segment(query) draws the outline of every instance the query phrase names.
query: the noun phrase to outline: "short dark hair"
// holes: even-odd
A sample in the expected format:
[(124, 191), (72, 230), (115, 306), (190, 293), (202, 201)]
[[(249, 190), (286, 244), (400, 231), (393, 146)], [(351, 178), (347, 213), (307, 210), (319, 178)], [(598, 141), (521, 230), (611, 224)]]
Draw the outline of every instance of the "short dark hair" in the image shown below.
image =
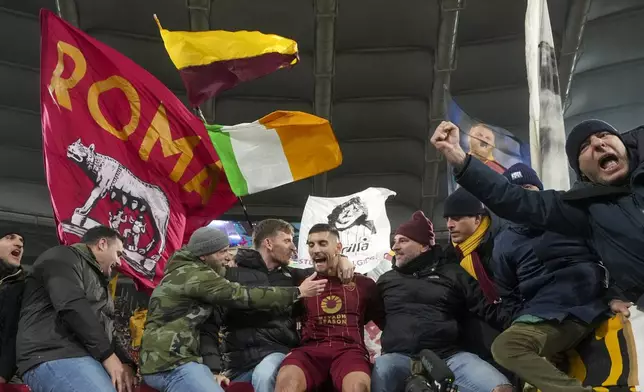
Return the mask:
[(266, 219), (261, 221), (254, 227), (253, 234), (253, 246), (258, 250), (262, 242), (267, 238), (275, 235), (279, 232), (283, 232), (287, 234), (294, 235), (294, 229), (292, 225), (285, 221), (281, 219)]
[(308, 233), (309, 236), (311, 234), (327, 232), (332, 234), (339, 240), (340, 238), (339, 231), (334, 227), (329, 224), (325, 223), (319, 223), (312, 226)]
[(96, 245), (102, 237), (112, 241), (118, 239), (124, 242), (124, 238), (115, 230), (111, 228), (106, 226), (100, 225), (87, 230), (81, 239), (81, 243), (88, 245)]

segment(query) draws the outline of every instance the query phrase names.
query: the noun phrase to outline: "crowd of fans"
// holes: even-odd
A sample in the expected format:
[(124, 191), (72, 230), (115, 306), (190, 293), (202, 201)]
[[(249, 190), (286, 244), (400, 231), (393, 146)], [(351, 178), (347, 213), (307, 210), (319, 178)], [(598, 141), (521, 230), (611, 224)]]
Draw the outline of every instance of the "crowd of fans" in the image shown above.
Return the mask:
[[(617, 313), (628, 318), (630, 307), (644, 295), (644, 180), (640, 148), (644, 149), (644, 133), (640, 128), (621, 134), (607, 123), (591, 119), (576, 126), (567, 140), (566, 153), (580, 180), (570, 192), (545, 190), (533, 169), (520, 163), (499, 174), (460, 148), (458, 127), (445, 121), (436, 130), (430, 141), (454, 168), (459, 188), (445, 200), (444, 213), (452, 242), (444, 248), (436, 243), (432, 223), (420, 210), (395, 230), (392, 269), (375, 281), (354, 272), (353, 265), (342, 253), (337, 229), (325, 222), (314, 226), (306, 236), (313, 269), (295, 269), (288, 266), (295, 249), (292, 226), (278, 218), (261, 221), (254, 228), (253, 249), (240, 249), (232, 260), (227, 235), (214, 227), (204, 227), (194, 232), (187, 245), (168, 260), (163, 278), (150, 298), (139, 358), (134, 359), (114, 330), (115, 309), (107, 284), (113, 268), (118, 267), (124, 244), (118, 232), (102, 226), (88, 230), (78, 245), (53, 247), (38, 258), (29, 275), (19, 266), (25, 244), (19, 229), (8, 231), (0, 240), (0, 383), (8, 383), (18, 374), (33, 391), (132, 391), (140, 375), (146, 384), (160, 391), (221, 391), (232, 382), (249, 382), (257, 392), (318, 390), (396, 392), (410, 389), (409, 379), (428, 376), (426, 366), (419, 366), (422, 350), (432, 350), (452, 371), (461, 392), (518, 391), (526, 383), (545, 392), (593, 390), (563, 372), (556, 358), (576, 345), (603, 321)], [(382, 354), (371, 363), (364, 341), (365, 324), (372, 320), (382, 331)]]

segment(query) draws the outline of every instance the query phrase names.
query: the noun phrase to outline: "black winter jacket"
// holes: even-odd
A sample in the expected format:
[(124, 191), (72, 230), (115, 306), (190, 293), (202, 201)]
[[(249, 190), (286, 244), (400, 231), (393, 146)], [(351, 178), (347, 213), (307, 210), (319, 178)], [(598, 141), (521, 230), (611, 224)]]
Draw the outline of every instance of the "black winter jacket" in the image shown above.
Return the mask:
[(606, 271), (597, 255), (592, 252), (584, 240), (515, 224), (510, 226), (497, 236), (494, 249), (495, 257), (495, 282), (513, 294), (506, 301), (517, 300), (521, 305), (521, 311), (515, 316), (530, 315), (549, 320), (563, 321), (566, 317), (571, 316), (590, 324), (599, 317), (608, 313), (607, 304), (602, 300), (607, 283)]
[(25, 272), (20, 268), (14, 267), (0, 259), (0, 376), (8, 382), (12, 379), (16, 371), (16, 338), (20, 314), (20, 307), (22, 299), (24, 287)]
[[(286, 311), (242, 310), (218, 308), (212, 318), (202, 326), (201, 351), (205, 363), (214, 373), (223, 372), (228, 378), (233, 378), (255, 367), (267, 355), (277, 352), (286, 354), (293, 348), (299, 345), (300, 338), (296, 328), (295, 316), (301, 311), (298, 303)], [(249, 249), (239, 249), (235, 259), (237, 267), (226, 269), (226, 279), (247, 286), (277, 286), (281, 287), (296, 286), (312, 273), (312, 269), (299, 269), (283, 267), (269, 271), (259, 252)], [(219, 328), (219, 338), (215, 336)], [(214, 346), (219, 341), (219, 348)]]
[(57, 246), (46, 251), (34, 262), (33, 271), (26, 279), (17, 339), (17, 362), (18, 370), (21, 375), (31, 368), (48, 361), (85, 356), (90, 356), (101, 362), (114, 353), (125, 363), (134, 366), (135, 362), (128, 356), (125, 348), (118, 345), (113, 337), (114, 330), (113, 325), (114, 305), (108, 290), (108, 283), (90, 249), (85, 245), (78, 244), (73, 246)]
[(381, 339), (383, 353), (400, 353), (412, 356), (416, 355), (423, 349), (431, 349), (444, 359), (460, 351), (467, 351), (460, 342), (462, 337), (462, 323), (471, 313), (490, 323), (499, 329), (504, 329), (511, 321), (511, 315), (498, 305), (487, 303), (477, 282), (454, 260), (448, 260), (438, 244), (402, 267), (395, 267), (381, 276), (376, 284), (383, 299), (386, 318), (385, 327)]
[(613, 297), (621, 297), (635, 302), (644, 292), (644, 127), (639, 127), (622, 135), (629, 155), (631, 169), (627, 182), (622, 186), (606, 186), (580, 182), (569, 192), (560, 192), (552, 190), (537, 192), (527, 190), (512, 184), (479, 161), (468, 156), (463, 167), (455, 173), (458, 183), (474, 195), (496, 214), (503, 218), (565, 235), (588, 238), (610, 273), (618, 291), (611, 293)]

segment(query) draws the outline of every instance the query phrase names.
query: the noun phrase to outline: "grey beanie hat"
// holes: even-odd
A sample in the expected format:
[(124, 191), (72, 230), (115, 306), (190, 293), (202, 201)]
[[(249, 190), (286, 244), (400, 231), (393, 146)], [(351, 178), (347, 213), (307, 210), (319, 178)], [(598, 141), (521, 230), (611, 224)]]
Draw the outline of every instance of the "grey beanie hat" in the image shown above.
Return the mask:
[(202, 256), (215, 253), (229, 246), (229, 239), (226, 233), (216, 228), (206, 226), (196, 230), (192, 235), (186, 247), (187, 250), (195, 256)]

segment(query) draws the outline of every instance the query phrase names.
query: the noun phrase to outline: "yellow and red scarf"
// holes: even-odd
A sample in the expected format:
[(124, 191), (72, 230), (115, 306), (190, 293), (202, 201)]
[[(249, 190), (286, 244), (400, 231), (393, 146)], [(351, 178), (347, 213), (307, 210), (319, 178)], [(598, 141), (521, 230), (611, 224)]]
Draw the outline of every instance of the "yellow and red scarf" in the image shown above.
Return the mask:
[(453, 245), (461, 259), (460, 264), (463, 269), (476, 280), (478, 281), (488, 303), (496, 303), (499, 299), (498, 293), (494, 284), (488, 275), (478, 255), (477, 250), (491, 225), (491, 220), (489, 216), (484, 216), (479, 226), (472, 235), (463, 242), (459, 244), (453, 243)]

